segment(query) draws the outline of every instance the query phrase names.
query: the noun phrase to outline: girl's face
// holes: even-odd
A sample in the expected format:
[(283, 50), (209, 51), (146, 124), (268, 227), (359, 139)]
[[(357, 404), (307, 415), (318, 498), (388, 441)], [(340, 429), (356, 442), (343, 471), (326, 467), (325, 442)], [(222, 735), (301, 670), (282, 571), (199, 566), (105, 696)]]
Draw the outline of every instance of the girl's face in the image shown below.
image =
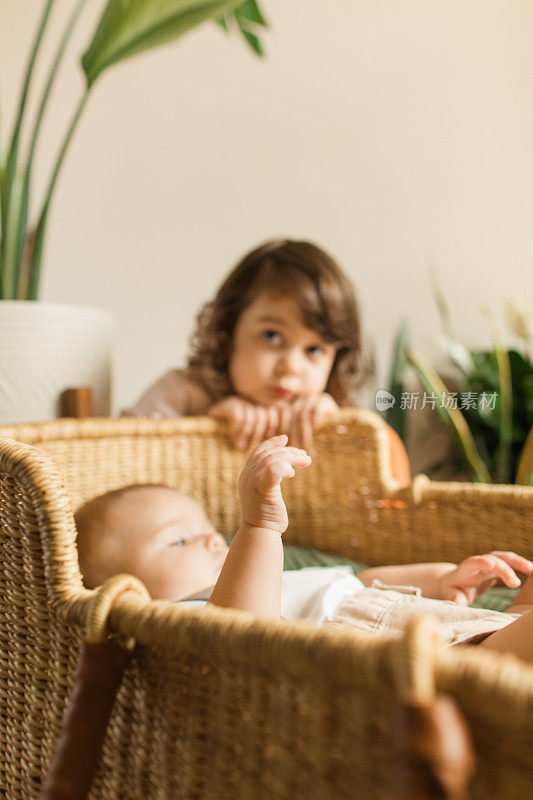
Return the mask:
[(306, 326), (300, 308), (292, 297), (264, 290), (246, 308), (237, 321), (233, 339), (229, 370), (231, 381), (236, 394), (256, 404), (270, 406), (291, 402), (299, 398), (311, 397), (324, 393), (336, 354), (336, 345), (324, 341), (321, 336)]

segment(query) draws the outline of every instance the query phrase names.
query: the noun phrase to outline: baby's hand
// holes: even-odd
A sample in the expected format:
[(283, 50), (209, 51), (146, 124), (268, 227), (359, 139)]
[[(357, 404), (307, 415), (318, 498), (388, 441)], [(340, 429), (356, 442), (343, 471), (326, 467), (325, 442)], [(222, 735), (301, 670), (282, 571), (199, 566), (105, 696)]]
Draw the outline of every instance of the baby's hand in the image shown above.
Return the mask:
[(288, 434), (290, 445), (306, 448), (311, 444), (313, 436), (324, 416), (335, 413), (339, 408), (334, 399), (327, 392), (316, 396), (298, 398), (288, 405), (280, 408), (280, 424), (279, 431)]
[(264, 442), (251, 453), (239, 478), (239, 492), (243, 523), (258, 528), (265, 528), (282, 533), (288, 528), (288, 517), (281, 491), (281, 483), (284, 478), (293, 477), (295, 473), (294, 467), (306, 468), (311, 462), (311, 458), (302, 450), (287, 446), (287, 435), (279, 435)]
[(533, 574), (533, 563), (526, 559), (512, 552), (494, 551), (489, 554), (470, 557), (461, 562), (458, 566), (439, 578), (439, 588), (441, 600), (450, 600), (464, 606), (468, 606), (500, 579), (510, 588), (518, 588), (521, 583), (514, 570), (518, 570), (527, 575)]
[(244, 450), (250, 447), (254, 447), (262, 441), (280, 430), (280, 417), (278, 409), (274, 407), (257, 406), (237, 396), (229, 396), (210, 408), (208, 414), (214, 417), (227, 420), (229, 425), (229, 435), (232, 442), (237, 449)]

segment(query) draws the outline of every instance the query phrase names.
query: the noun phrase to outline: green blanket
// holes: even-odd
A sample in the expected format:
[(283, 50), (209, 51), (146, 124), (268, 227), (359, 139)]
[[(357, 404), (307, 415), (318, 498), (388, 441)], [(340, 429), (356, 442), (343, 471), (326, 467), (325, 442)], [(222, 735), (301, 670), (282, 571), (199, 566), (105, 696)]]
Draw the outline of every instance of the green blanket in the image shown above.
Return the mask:
[[(365, 569), (365, 565), (337, 555), (326, 553), (310, 548), (291, 545), (284, 545), (284, 570), (293, 570), (313, 566), (323, 566), (328, 567), (332, 566), (345, 565), (351, 566), (355, 574)], [(490, 609), (498, 611), (505, 611), (508, 607), (518, 590), (497, 587), (486, 592), (474, 603), (473, 607)]]

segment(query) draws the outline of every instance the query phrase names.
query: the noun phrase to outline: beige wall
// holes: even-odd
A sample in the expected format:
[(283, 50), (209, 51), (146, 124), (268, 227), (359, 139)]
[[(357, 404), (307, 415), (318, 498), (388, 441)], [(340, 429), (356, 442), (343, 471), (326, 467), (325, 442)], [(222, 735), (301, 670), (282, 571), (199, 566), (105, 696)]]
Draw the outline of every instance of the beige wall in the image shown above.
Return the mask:
[[(429, 336), (437, 325), (426, 273), (429, 264), (438, 267), (460, 333), (470, 344), (487, 342), (486, 325), (477, 308), (482, 300), (501, 313), (505, 297), (521, 301), (532, 286), (533, 237), (533, 3), (522, 0), (262, 0), (273, 29), (267, 40), (269, 55), (263, 63), (209, 24), (176, 43), (113, 68), (95, 88), (63, 172), (51, 218), (42, 296), (45, 300), (103, 306), (117, 317), (115, 406), (127, 404), (163, 369), (182, 362), (195, 311), (207, 299), (230, 266), (247, 249), (269, 236), (286, 235), (311, 238), (333, 251), (353, 279), (363, 305), (366, 334), (375, 339), (382, 367), (388, 357), (391, 337), (401, 317), (410, 319), (421, 349), (430, 352)], [(4, 121), (12, 119), (22, 62), (41, 3), (36, 0), (0, 0), (0, 70)], [(79, 71), (72, 63), (63, 76), (43, 139), (34, 189), (42, 189), (53, 148), (81, 89)], [(97, 7), (89, 2), (71, 59), (88, 39)], [(58, 0), (57, 20), (72, 3)]]

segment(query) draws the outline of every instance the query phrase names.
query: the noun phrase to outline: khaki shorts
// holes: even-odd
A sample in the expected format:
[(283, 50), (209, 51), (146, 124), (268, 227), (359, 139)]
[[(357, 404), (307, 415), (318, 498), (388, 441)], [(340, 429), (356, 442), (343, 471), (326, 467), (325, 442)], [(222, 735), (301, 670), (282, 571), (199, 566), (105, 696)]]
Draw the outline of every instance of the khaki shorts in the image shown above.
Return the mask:
[(452, 602), (425, 598), (418, 587), (404, 586), (389, 587), (375, 580), (371, 588), (365, 588), (343, 601), (327, 624), (338, 624), (376, 635), (399, 637), (403, 634), (407, 621), (414, 615), (426, 614), (436, 617), (439, 622), (443, 640), (448, 644), (477, 643), (487, 636), (516, 620), (521, 615), (461, 606)]

